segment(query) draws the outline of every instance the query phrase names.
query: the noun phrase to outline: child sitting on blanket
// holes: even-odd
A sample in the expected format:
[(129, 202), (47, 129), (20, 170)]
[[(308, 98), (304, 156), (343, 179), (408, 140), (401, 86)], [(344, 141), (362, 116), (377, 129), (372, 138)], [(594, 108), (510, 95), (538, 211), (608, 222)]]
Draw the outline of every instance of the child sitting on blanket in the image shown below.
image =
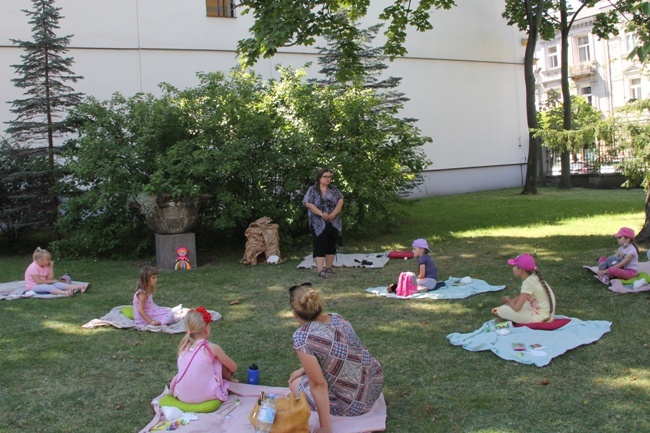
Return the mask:
[(228, 397), (229, 380), (236, 382), (232, 377), (237, 369), (237, 364), (217, 345), (208, 341), (212, 319), (210, 313), (203, 307), (199, 307), (194, 310), (190, 310), (184, 318), (185, 327), (187, 332), (181, 341), (178, 350), (178, 372), (171, 382), (171, 391), (174, 397), (185, 403), (200, 403), (210, 400), (217, 400), (226, 401)]
[(554, 320), (556, 302), (554, 293), (536, 266), (534, 258), (528, 254), (522, 254), (512, 259), (508, 260), (508, 264), (512, 266), (513, 274), (523, 281), (520, 294), (512, 299), (506, 296), (502, 298), (502, 306), (493, 309), (492, 313), (500, 319), (517, 323), (549, 322)]
[(633, 229), (626, 227), (622, 227), (614, 236), (617, 240), (619, 247), (615, 255), (619, 260), (616, 264), (614, 261), (602, 256), (599, 260), (599, 270), (597, 275), (604, 283), (608, 284), (611, 279), (618, 279), (627, 280), (638, 276), (638, 262), (639, 252), (634, 240), (635, 235)]
[(425, 239), (416, 239), (412, 244), (414, 256), (418, 262), (417, 275), (412, 272), (403, 272), (400, 276), (397, 284), (392, 284), (386, 289), (390, 293), (395, 293), (400, 296), (407, 296), (415, 292), (420, 292), (434, 290), (436, 287), (438, 275), (438, 271), (436, 266), (432, 259), (428, 254), (431, 251)]
[(64, 295), (71, 296), (78, 291), (84, 291), (87, 285), (71, 284), (71, 281), (60, 281), (54, 278), (54, 263), (51, 259), (51, 255), (47, 250), (37, 247), (33, 254), (33, 261), (27, 268), (25, 272), (25, 286), (26, 290), (25, 295), (29, 292), (34, 292), (45, 293), (55, 295)]
[(133, 311), (134, 321), (136, 325), (143, 325), (150, 324), (155, 326), (166, 325), (173, 321), (174, 317), (173, 311), (169, 308), (158, 306), (153, 300), (153, 294), (156, 290), (158, 274), (157, 268), (147, 265), (142, 268), (140, 274), (135, 293), (133, 297)]

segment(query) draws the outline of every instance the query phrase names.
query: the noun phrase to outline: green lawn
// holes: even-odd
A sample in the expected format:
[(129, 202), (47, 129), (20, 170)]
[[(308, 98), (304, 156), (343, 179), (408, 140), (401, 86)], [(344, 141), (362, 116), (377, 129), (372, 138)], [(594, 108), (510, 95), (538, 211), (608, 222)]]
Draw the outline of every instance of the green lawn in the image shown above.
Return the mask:
[[(241, 253), (222, 255), (190, 272), (163, 272), (155, 298), (159, 305), (205, 306), (219, 311), (224, 319), (213, 328), (213, 337), (240, 366), (242, 378), (249, 363), (259, 363), (263, 384), (283, 386), (298, 364), (290, 339), (297, 326), (288, 309), (286, 287), (310, 280), (323, 292), (328, 308), (348, 318), (364, 343), (384, 366), (389, 432), (526, 432), (650, 432), (647, 410), (650, 393), (648, 294), (615, 295), (580, 268), (584, 264), (595, 264), (595, 259), (617, 249), (612, 235), (621, 225), (639, 229), (643, 222), (643, 191), (542, 190), (539, 196), (523, 196), (515, 189), (418, 200), (407, 208), (408, 218), (389, 235), (362, 239), (346, 239), (346, 252), (371, 252), (408, 247), (416, 237), (427, 237), (442, 278), (468, 276), (511, 287), (507, 291), (512, 297), (521, 286), (504, 260), (522, 252), (532, 252), (558, 299), (558, 314), (613, 322), (613, 329), (597, 343), (575, 349), (542, 368), (503, 361), (490, 352), (473, 353), (450, 345), (444, 336), (452, 332), (470, 332), (490, 318), (490, 310), (506, 292), (484, 294), (457, 301), (396, 301), (364, 294), (364, 288), (392, 283), (401, 271), (415, 268), (413, 261), (392, 261), (382, 270), (339, 269), (331, 280), (319, 280), (313, 272), (294, 268), (306, 250), (285, 253), (291, 260), (279, 266), (245, 266), (238, 263)], [(175, 373), (176, 349), (180, 336), (101, 328), (83, 331), (80, 325), (107, 312), (113, 306), (130, 303), (141, 262), (55, 260), (58, 273), (67, 272), (77, 279), (93, 281), (90, 292), (69, 299), (41, 300), (31, 299), (0, 302), (0, 350), (3, 356), (0, 371), (0, 432), (135, 432), (148, 423), (153, 414), (150, 403)], [(21, 279), (30, 256), (15, 257), (0, 256), (0, 281)]]

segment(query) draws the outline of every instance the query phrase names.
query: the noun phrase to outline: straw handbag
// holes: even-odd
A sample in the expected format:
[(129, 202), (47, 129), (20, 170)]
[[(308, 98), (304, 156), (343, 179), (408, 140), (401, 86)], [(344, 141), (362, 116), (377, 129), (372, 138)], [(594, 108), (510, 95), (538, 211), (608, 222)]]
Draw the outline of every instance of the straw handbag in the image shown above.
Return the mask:
[[(275, 398), (276, 408), (276, 414), (274, 422), (271, 429), (271, 433), (309, 433), (309, 427), (310, 409), (304, 392), (302, 392), (299, 398), (295, 398), (292, 392), (284, 398)], [(249, 420), (255, 428), (258, 413), (262, 402), (267, 398), (266, 394), (262, 392), (260, 397), (252, 409), (249, 416)]]

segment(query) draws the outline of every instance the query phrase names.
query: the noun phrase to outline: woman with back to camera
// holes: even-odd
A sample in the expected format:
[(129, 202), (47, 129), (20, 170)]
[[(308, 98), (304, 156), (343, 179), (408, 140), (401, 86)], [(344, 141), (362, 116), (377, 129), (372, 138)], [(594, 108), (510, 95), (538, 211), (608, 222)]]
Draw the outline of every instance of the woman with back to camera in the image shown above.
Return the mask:
[(313, 289), (309, 282), (289, 288), (290, 303), (294, 317), (301, 326), (293, 335), (294, 349), (303, 367), (290, 374), (289, 387), (294, 395), (298, 396), (301, 392), (305, 392), (310, 408), (317, 411), (320, 425), (315, 433), (332, 433), (331, 415), (342, 416), (356, 416), (368, 413), (381, 394), (383, 383), (383, 371), (380, 364), (361, 343), (350, 323), (343, 317), (335, 313), (324, 314), (319, 292)]
[(332, 173), (329, 168), (320, 168), (317, 173), (315, 184), (309, 188), (304, 198), (303, 202), (308, 209), (309, 224), (312, 235), (314, 250), (313, 255), (319, 276), (326, 279), (332, 275), (332, 268), (336, 252), (338, 239), (342, 236), (342, 223), (340, 215), (343, 205), (343, 197), (339, 189), (331, 185)]

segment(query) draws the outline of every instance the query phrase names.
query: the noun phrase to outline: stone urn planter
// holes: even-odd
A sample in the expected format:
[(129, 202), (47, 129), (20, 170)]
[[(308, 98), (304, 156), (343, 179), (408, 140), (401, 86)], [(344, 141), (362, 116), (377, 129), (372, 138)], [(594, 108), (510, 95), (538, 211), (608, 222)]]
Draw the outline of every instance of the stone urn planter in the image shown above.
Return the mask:
[(171, 270), (175, 269), (178, 248), (182, 247), (188, 250), (187, 256), (192, 268), (197, 268), (195, 234), (190, 231), (198, 220), (200, 207), (206, 196), (193, 199), (175, 199), (168, 195), (142, 193), (134, 197), (133, 204), (143, 215), (147, 226), (155, 233), (156, 253), (156, 262), (159, 269)]
[(189, 232), (198, 220), (200, 207), (203, 200), (201, 198), (191, 199), (175, 199), (169, 196), (163, 195), (141, 193), (134, 198), (135, 205), (143, 215), (146, 223), (149, 228), (157, 234), (179, 234)]

